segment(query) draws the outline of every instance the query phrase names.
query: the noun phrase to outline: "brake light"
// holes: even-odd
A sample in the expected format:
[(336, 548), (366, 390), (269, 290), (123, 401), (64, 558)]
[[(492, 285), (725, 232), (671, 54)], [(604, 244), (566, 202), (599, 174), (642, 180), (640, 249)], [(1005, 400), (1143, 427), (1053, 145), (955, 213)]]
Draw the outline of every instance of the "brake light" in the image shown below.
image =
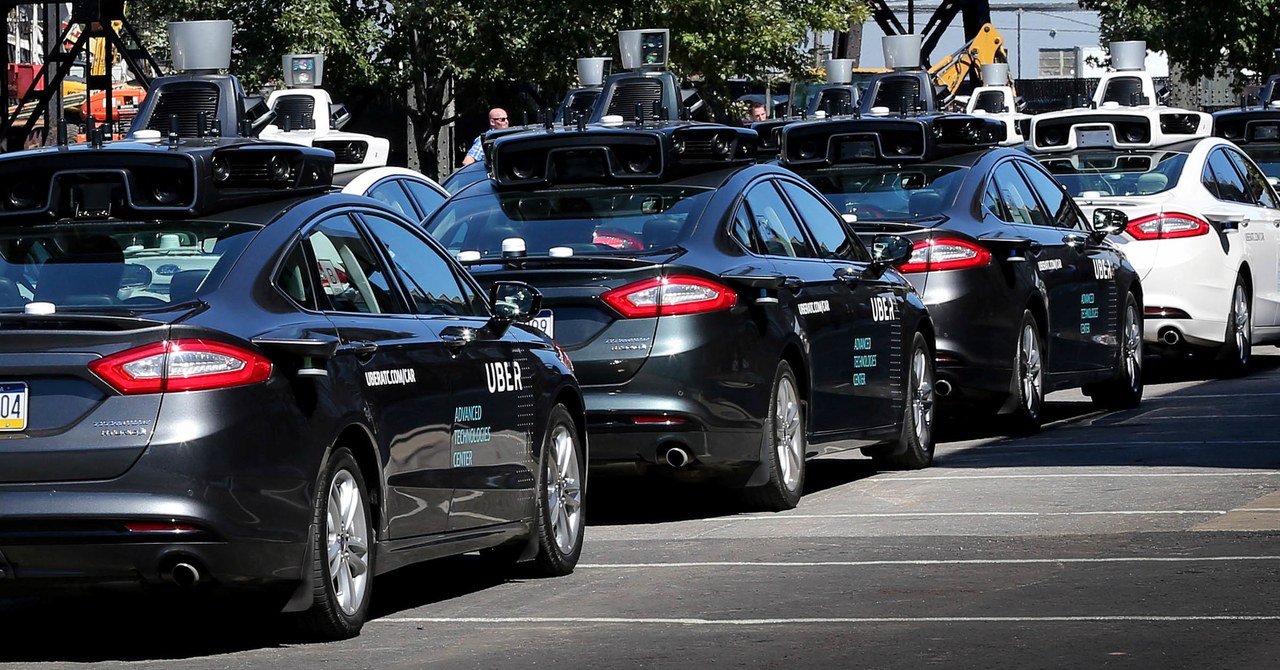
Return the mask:
[(669, 277), (652, 278), (610, 290), (601, 295), (602, 299), (626, 318), (637, 318), (702, 313), (727, 309), (734, 306), (737, 300), (736, 293), (728, 287), (712, 281), (696, 277), (678, 275)]
[(914, 242), (911, 256), (907, 262), (898, 268), (903, 273), (962, 269), (985, 266), (991, 263), (991, 253), (986, 248), (964, 240), (953, 238), (936, 238)]
[(89, 364), (89, 369), (122, 394), (128, 395), (174, 391), (190, 391), (232, 387), (265, 381), (271, 375), (272, 363), (264, 357), (249, 351), (223, 343), (198, 339), (180, 339), (145, 345), (104, 357)]
[(1165, 212), (1136, 218), (1130, 221), (1126, 228), (1126, 232), (1135, 239), (1144, 241), (1148, 240), (1182, 238), (1198, 236), (1207, 234), (1211, 228), (1210, 224), (1204, 220), (1189, 214), (1173, 212)]

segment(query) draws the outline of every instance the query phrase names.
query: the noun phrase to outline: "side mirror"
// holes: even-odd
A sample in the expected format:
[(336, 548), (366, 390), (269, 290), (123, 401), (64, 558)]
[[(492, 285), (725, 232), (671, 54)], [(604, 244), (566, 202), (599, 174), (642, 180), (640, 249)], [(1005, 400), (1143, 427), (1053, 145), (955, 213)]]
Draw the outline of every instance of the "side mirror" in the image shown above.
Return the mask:
[(911, 257), (913, 250), (912, 242), (903, 236), (887, 234), (878, 234), (873, 238), (870, 249), (874, 266), (886, 267), (902, 265)]
[(1272, 187), (1280, 189), (1280, 177), (1272, 176), (1268, 176), (1267, 180), (1271, 185)]
[(150, 285), (153, 277), (153, 273), (147, 266), (133, 263), (126, 264), (122, 275), (120, 288), (125, 289), (134, 289), (146, 287)]
[(1092, 217), (1092, 231), (1102, 235), (1111, 235), (1118, 234), (1124, 231), (1129, 221), (1128, 215), (1119, 209), (1099, 208), (1094, 210)]
[(518, 322), (526, 322), (533, 318), (538, 312), (541, 304), (541, 293), (533, 287), (523, 282), (511, 281), (500, 281), (494, 283), (490, 289), (490, 306), (497, 320), (505, 323)]

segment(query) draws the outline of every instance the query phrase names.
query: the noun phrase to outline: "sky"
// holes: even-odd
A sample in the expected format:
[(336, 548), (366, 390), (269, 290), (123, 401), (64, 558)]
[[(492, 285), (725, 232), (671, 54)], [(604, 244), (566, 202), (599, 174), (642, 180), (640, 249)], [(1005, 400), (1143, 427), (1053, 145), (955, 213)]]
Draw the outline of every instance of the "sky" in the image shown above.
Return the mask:
[[(1099, 18), (1095, 12), (1081, 9), (1074, 1), (1036, 0), (1035, 5), (1060, 4), (1060, 9), (1044, 10), (1027, 10), (1022, 13), (1020, 31), (1017, 7), (1022, 3), (1003, 3), (993, 0), (991, 4), (992, 24), (1003, 34), (1008, 52), (1011, 73), (1016, 78), (1034, 78), (1038, 76), (1038, 55), (1041, 48), (1065, 49), (1078, 46), (1095, 47), (1101, 45), (1098, 30)], [(861, 57), (861, 67), (879, 67), (883, 65), (881, 42), (883, 31), (872, 21), (864, 27)], [(962, 19), (958, 14), (939, 42), (932, 55), (935, 60), (958, 49), (964, 44)], [(915, 19), (916, 32), (921, 31), (938, 3), (922, 1), (916, 4)], [(892, 2), (891, 5), (903, 27), (907, 26), (907, 14), (904, 3)]]

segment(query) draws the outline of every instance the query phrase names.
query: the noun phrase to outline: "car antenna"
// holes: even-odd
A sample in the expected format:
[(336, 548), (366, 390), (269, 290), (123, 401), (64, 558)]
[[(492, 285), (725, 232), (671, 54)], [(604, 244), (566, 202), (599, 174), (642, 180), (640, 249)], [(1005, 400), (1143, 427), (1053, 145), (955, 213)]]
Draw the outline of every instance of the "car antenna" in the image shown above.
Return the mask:
[(653, 116), (656, 121), (666, 121), (665, 109), (662, 105), (660, 100), (654, 100), (652, 105), (653, 111)]
[(554, 116), (549, 108), (544, 108), (541, 112), (544, 128), (549, 131), (554, 128)]
[(168, 141), (170, 149), (177, 149), (179, 142), (179, 120), (177, 114), (170, 114), (169, 119)]
[(57, 130), (57, 142), (59, 146), (67, 147), (68, 141), (68, 135), (67, 124), (65, 116), (59, 115)]

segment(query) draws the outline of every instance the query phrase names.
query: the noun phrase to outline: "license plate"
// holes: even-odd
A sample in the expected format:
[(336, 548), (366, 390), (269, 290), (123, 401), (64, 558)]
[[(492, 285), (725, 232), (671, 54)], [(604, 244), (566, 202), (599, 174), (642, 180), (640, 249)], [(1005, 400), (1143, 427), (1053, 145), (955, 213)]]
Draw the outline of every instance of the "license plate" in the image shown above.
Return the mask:
[(1079, 130), (1077, 133), (1077, 146), (1082, 147), (1111, 147), (1113, 142), (1113, 137), (1112, 132), (1108, 129), (1100, 129), (1096, 130)]
[(25, 430), (27, 426), (28, 408), (28, 388), (26, 383), (0, 383), (0, 431), (18, 431)]
[(554, 338), (554, 316), (552, 311), (543, 309), (537, 315), (530, 320), (530, 325), (543, 331), (549, 337)]

